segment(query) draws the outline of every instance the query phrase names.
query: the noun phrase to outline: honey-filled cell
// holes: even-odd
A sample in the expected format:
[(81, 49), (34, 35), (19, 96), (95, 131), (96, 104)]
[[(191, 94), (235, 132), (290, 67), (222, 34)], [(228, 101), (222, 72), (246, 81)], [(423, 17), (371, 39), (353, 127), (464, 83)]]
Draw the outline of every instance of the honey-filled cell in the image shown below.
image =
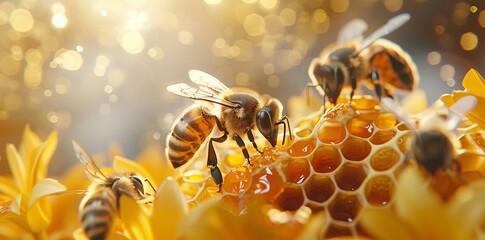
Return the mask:
[(397, 143), (398, 147), (403, 154), (405, 154), (409, 151), (409, 147), (411, 139), (411, 136), (409, 132), (405, 134), (397, 139)]
[(370, 162), (371, 167), (375, 170), (378, 171), (383, 171), (387, 170), (391, 168), (397, 163), (399, 162), (400, 158), (400, 156), (398, 152), (391, 147), (386, 147), (381, 149), (380, 149), (374, 153), (371, 157)]
[(366, 140), (354, 137), (349, 137), (342, 145), (341, 152), (346, 159), (353, 161), (360, 161), (366, 158), (370, 153), (372, 149), (370, 143)]
[(352, 100), (351, 104), (350, 105), (353, 109), (358, 110), (366, 110), (373, 109), (379, 104), (376, 100), (376, 99), (370, 96), (355, 96)]
[(345, 139), (346, 135), (346, 130), (344, 124), (338, 121), (334, 120), (327, 120), (322, 123), (322, 124), (318, 130), (318, 137), (321, 142), (329, 144), (337, 144), (341, 142)]
[(297, 158), (295, 159), (291, 159), (286, 167), (284, 172), (286, 177), (286, 181), (289, 182), (297, 184), (301, 184), (302, 183), (307, 179), (310, 174), (310, 167), (307, 159), (301, 158)]
[(232, 194), (240, 194), (246, 192), (249, 188), (251, 186), (252, 178), (248, 168), (246, 167), (239, 167), (227, 173), (224, 177), (224, 181), (222, 187), (223, 191)]
[(355, 136), (361, 137), (363, 138), (367, 138), (371, 136), (374, 130), (374, 125), (370, 122), (365, 121), (358, 118), (353, 118), (347, 122), (347, 129), (349, 133)]
[(255, 195), (260, 195), (266, 199), (267, 201), (272, 202), (276, 198), (278, 193), (280, 193), (284, 185), (283, 179), (274, 168), (265, 167), (253, 174), (252, 180), (252, 184), (250, 188), (250, 192)]
[(328, 173), (332, 172), (340, 166), (341, 162), (341, 155), (339, 151), (336, 147), (329, 145), (323, 145), (318, 148), (312, 156), (311, 159), (311, 164), (314, 170), (315, 171), (319, 173)]
[(306, 195), (308, 199), (316, 202), (323, 203), (327, 201), (333, 194), (335, 191), (335, 185), (333, 181), (328, 176), (317, 174), (313, 174), (305, 184), (304, 188)]
[(295, 133), (298, 137), (303, 138), (307, 137), (308, 136), (312, 133), (312, 130), (310, 129), (298, 129), (300, 130), (296, 130)]
[(397, 121), (393, 114), (389, 113), (382, 113), (378, 115), (374, 122), (376, 126), (377, 127), (381, 129), (387, 129), (395, 127), (397, 123)]
[(376, 145), (380, 145), (385, 143), (392, 139), (396, 134), (397, 132), (394, 130), (378, 130), (380, 131), (376, 131), (372, 137), (370, 138), (370, 142)]
[(331, 203), (329, 207), (329, 211), (331, 216), (334, 220), (351, 223), (357, 218), (361, 210), (362, 204), (357, 195), (353, 194), (343, 193), (338, 193), (337, 195)]
[(335, 180), (339, 188), (343, 190), (349, 191), (353, 191), (357, 190), (365, 179), (367, 175), (366, 171), (363, 165), (361, 164), (347, 163), (342, 166), (335, 175)]
[(365, 196), (368, 202), (373, 205), (379, 206), (383, 206), (389, 204), (394, 194), (395, 186), (393, 180), (389, 176), (385, 175), (381, 175), (373, 177), (367, 181), (365, 188)]
[(308, 155), (314, 150), (315, 146), (315, 142), (311, 139), (305, 139), (294, 143), (288, 151), (289, 155), (293, 157), (303, 157)]
[(274, 205), (277, 209), (279, 209), (283, 211), (295, 211), (299, 209), (303, 204), (304, 200), (304, 197), (302, 189), (299, 185), (290, 183), (286, 185), (284, 189), (275, 200)]

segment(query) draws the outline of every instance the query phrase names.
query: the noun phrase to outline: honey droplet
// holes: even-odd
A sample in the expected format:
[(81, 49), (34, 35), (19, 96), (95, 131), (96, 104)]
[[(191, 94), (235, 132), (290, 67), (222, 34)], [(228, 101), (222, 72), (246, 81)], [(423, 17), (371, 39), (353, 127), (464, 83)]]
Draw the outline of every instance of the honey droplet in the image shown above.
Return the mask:
[(380, 130), (382, 131), (378, 131), (371, 137), (370, 142), (376, 145), (384, 144), (385, 143), (392, 139), (396, 134), (396, 131), (394, 130)]
[(306, 140), (302, 140), (294, 143), (288, 151), (289, 154), (294, 157), (301, 157), (309, 155), (313, 150), (315, 148), (315, 144), (313, 140), (312, 139), (308, 139)]
[(333, 120), (327, 120), (323, 122), (318, 131), (318, 137), (321, 142), (331, 144), (331, 143), (336, 144), (341, 142), (345, 139), (346, 135), (346, 131), (344, 125), (341, 123), (337, 121)]
[(295, 184), (290, 183), (286, 186), (281, 194), (276, 199), (274, 204), (276, 208), (285, 211), (295, 211), (299, 209), (302, 205), (304, 201), (304, 197), (303, 192), (301, 187)]
[(381, 149), (374, 153), (371, 158), (370, 163), (371, 167), (377, 171), (383, 171), (387, 170), (391, 168), (399, 161), (400, 157), (397, 151), (390, 147), (386, 147), (386, 148)]
[(360, 161), (366, 158), (370, 153), (372, 149), (371, 145), (365, 140), (353, 137), (350, 137), (344, 142), (341, 150), (344, 157), (349, 160), (356, 161)]
[(352, 232), (350, 228), (351, 227), (347, 227), (339, 225), (334, 224), (330, 224), (326, 233), (324, 239), (330, 239), (341, 238), (344, 236), (352, 236)]
[(347, 122), (347, 130), (348, 130), (350, 134), (364, 138), (367, 138), (371, 136), (373, 132), (374, 128), (373, 124), (359, 119), (358, 118), (354, 118)]
[(322, 203), (327, 201), (333, 194), (335, 191), (335, 185), (332, 181), (328, 176), (317, 174), (315, 174), (309, 178), (308, 182), (306, 182), (304, 188), (306, 195), (308, 198), (310, 200)]
[(343, 167), (336, 173), (335, 178), (337, 184), (340, 189), (348, 191), (353, 191), (357, 190), (365, 179), (367, 175), (367, 174), (363, 166), (359, 164), (353, 164), (350, 163), (343, 165)]
[(346, 222), (353, 222), (360, 212), (362, 206), (361, 203), (356, 195), (352, 195), (345, 193), (339, 193), (330, 205), (329, 210), (330, 214), (334, 220)]
[(267, 201), (272, 202), (281, 191), (283, 187), (283, 179), (274, 168), (265, 167), (255, 174), (253, 176), (252, 185), (250, 190), (254, 195), (260, 195), (266, 199)]
[(380, 128), (381, 129), (386, 129), (393, 128), (395, 125), (396, 127), (397, 122), (396, 118), (390, 113), (382, 113), (376, 118), (375, 123), (376, 127)]
[(394, 182), (390, 177), (385, 175), (377, 176), (370, 179), (367, 183), (365, 189), (365, 196), (369, 203), (374, 205), (381, 206), (387, 205), (390, 201), (394, 193)]
[(223, 191), (233, 194), (238, 194), (243, 193), (247, 191), (251, 185), (252, 178), (247, 167), (238, 167), (225, 175), (224, 180), (222, 187)]
[(311, 162), (312, 166), (314, 170), (315, 171), (319, 173), (328, 173), (332, 172), (340, 166), (341, 162), (341, 157), (340, 153), (337, 148), (329, 145), (324, 145), (320, 147), (316, 150), (316, 152), (312, 155)]
[(307, 160), (303, 158), (296, 158), (298, 159), (294, 159), (290, 160), (286, 168), (285, 169), (286, 181), (289, 182), (297, 184), (301, 184), (302, 183), (307, 179), (310, 174), (310, 168), (309, 164)]

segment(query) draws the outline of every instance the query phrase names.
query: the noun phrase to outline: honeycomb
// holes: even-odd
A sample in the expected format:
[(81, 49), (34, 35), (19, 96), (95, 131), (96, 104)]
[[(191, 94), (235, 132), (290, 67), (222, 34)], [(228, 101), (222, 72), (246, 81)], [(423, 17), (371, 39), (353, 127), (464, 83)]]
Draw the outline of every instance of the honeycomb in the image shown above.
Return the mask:
[[(343, 102), (328, 110), (323, 115), (323, 110), (301, 120), (296, 125), (293, 139), (286, 139), (286, 146), (274, 148), (266, 147), (263, 154), (252, 153), (251, 165), (244, 163), (244, 158), (237, 148), (232, 149), (222, 162), (220, 167), (225, 174), (222, 190), (223, 201), (233, 206), (236, 214), (242, 212), (249, 202), (256, 199), (263, 201), (281, 212), (296, 212), (302, 209), (311, 209), (312, 213), (324, 211), (330, 218), (326, 226), (322, 226), (320, 237), (324, 238), (340, 236), (367, 236), (358, 224), (362, 206), (388, 207), (393, 200), (393, 194), (396, 183), (396, 175), (407, 151), (407, 140), (410, 135), (407, 128), (402, 126), (392, 114), (382, 111), (377, 100), (367, 96), (354, 97), (351, 103)], [(187, 175), (181, 185), (193, 205), (217, 194), (217, 186), (208, 178), (205, 182), (206, 172), (198, 171)]]

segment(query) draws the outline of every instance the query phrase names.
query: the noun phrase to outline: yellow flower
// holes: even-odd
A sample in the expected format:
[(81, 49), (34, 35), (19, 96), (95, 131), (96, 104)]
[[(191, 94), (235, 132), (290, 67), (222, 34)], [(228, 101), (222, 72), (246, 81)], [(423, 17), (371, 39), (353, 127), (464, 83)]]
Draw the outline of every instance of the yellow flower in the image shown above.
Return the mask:
[(50, 178), (46, 178), (48, 165), (57, 146), (57, 132), (52, 132), (44, 142), (35, 133), (31, 131), (30, 127), (26, 126), (24, 131), (22, 141), (18, 150), (13, 144), (8, 144), (6, 148), (7, 159), (12, 176), (8, 177), (0, 176), (0, 193), (1, 201), (6, 204), (0, 212), (0, 222), (5, 221), (0, 227), (0, 236), (7, 238), (11, 238), (33, 236), (40, 238), (45, 237), (46, 230), (52, 218), (50, 204), (45, 196), (63, 192), (66, 188), (56, 180)]
[(471, 95), (477, 97), (477, 106), (466, 116), (471, 120), (478, 124), (481, 128), (485, 128), (485, 108), (481, 107), (485, 105), (485, 81), (479, 73), (475, 69), (470, 69), (465, 76), (463, 80), (462, 84), (465, 89), (464, 91), (455, 91), (451, 94), (447, 94), (443, 95), (440, 99), (444, 102), (446, 106), (450, 107), (452, 105), (462, 97)]
[(485, 198), (485, 181), (477, 181), (461, 187), (448, 199), (444, 200), (426, 184), (421, 174), (415, 168), (409, 167), (403, 171), (399, 180), (396, 190), (394, 206), (389, 208), (375, 208), (369, 207), (364, 209), (362, 215), (362, 223), (365, 230), (378, 239), (477, 239), (477, 228), (480, 224), (485, 213), (485, 205), (482, 203)]

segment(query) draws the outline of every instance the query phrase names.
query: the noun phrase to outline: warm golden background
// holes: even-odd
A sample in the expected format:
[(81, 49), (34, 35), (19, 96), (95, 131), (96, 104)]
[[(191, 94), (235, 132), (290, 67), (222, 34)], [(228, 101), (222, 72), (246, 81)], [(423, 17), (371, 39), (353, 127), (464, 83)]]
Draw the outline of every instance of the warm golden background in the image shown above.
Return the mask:
[(307, 74), (308, 64), (327, 45), (335, 40), (341, 26), (353, 18), (362, 18), (369, 23), (370, 32), (398, 13), (409, 12), (412, 17), (409, 23), (387, 37), (402, 46), (416, 62), (421, 76), (421, 87), (427, 91), (428, 101), (433, 102), (442, 94), (461, 87), (460, 81), (467, 70), (473, 67), (485, 75), (485, 6), (482, 0), (455, 1), (449, 0), (365, 0), (359, 1), (339, 0), (293, 1), (271, 0), (182, 0), (178, 1), (154, 0), (21, 0), (0, 2), (0, 147), (0, 174), (7, 171), (4, 147), (7, 142), (18, 144), (24, 125), (28, 124), (44, 138), (53, 128), (60, 131), (60, 144), (50, 167), (50, 174), (59, 174), (68, 166), (76, 162), (70, 139), (76, 139), (90, 152), (105, 152), (111, 143), (118, 142), (128, 158), (134, 158), (145, 145), (156, 143), (163, 152), (166, 136), (174, 119), (191, 102), (165, 92), (166, 85), (188, 81), (187, 73), (188, 69), (200, 69), (216, 76), (230, 86), (250, 86), (261, 92), (269, 93), (285, 102), (290, 96), (300, 94), (310, 80)]

